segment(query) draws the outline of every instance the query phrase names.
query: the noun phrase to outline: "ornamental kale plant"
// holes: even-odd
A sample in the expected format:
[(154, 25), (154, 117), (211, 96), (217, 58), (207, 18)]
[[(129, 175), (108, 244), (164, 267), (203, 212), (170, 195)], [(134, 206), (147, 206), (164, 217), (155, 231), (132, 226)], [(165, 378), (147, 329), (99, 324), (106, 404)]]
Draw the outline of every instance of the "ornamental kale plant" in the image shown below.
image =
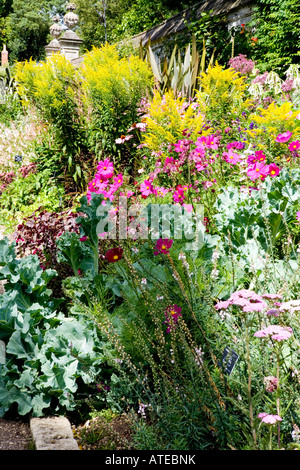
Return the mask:
[(6, 347), (6, 363), (0, 365), (0, 396), (1, 400), (0, 413), (1, 417), (17, 403), (19, 415), (43, 416), (47, 412), (62, 412), (76, 409), (76, 395), (87, 391), (89, 384), (94, 383), (96, 375), (100, 372), (104, 356), (99, 337), (91, 323), (81, 317), (66, 317), (60, 310), (61, 299), (54, 298), (48, 286), (49, 282), (56, 272), (49, 269), (43, 270), (36, 255), (31, 255), (17, 260), (14, 248), (14, 244), (10, 245), (7, 239), (0, 240), (0, 279), (6, 280), (5, 291), (0, 297), (0, 337)]

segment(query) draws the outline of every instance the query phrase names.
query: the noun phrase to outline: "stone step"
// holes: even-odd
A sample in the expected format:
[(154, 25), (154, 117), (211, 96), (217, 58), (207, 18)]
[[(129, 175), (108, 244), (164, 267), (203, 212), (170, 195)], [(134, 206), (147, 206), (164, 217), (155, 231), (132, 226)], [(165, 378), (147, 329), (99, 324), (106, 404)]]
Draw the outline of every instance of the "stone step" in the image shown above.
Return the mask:
[(70, 423), (67, 418), (59, 416), (57, 417), (35, 418), (31, 418), (30, 423), (30, 428), (35, 446), (35, 450), (79, 450), (78, 444), (74, 438)]

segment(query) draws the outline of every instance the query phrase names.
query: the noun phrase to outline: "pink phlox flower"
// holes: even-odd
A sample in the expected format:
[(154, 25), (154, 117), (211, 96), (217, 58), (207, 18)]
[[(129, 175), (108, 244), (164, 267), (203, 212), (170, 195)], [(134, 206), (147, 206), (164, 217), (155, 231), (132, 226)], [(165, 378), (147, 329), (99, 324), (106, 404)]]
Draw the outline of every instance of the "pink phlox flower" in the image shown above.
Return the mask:
[(268, 175), (269, 171), (269, 167), (268, 165), (264, 165), (264, 163), (257, 163), (247, 168), (249, 169), (247, 171), (247, 176), (253, 181), (259, 178), (263, 180)]
[(278, 134), (275, 140), (276, 142), (283, 143), (287, 142), (292, 136), (292, 132), (288, 131), (285, 132), (281, 134)]
[(263, 423), (268, 424), (275, 424), (279, 421), (282, 421), (282, 419), (279, 415), (275, 415), (264, 413), (260, 413), (258, 414), (258, 418), (260, 418)]
[(234, 150), (230, 149), (229, 148), (228, 152), (224, 152), (223, 155), (225, 158), (226, 162), (233, 164), (236, 164), (241, 161), (240, 156), (240, 155), (232, 151)]
[(275, 163), (271, 163), (269, 166), (269, 176), (274, 177), (278, 175), (280, 171), (280, 169)]
[(154, 255), (157, 256), (159, 253), (164, 254), (168, 254), (171, 247), (173, 243), (173, 240), (171, 239), (161, 239), (157, 240), (155, 247)]
[(154, 192), (154, 190), (152, 184), (149, 180), (145, 180), (140, 186), (140, 189), (143, 196), (148, 196)]
[(291, 152), (296, 151), (300, 148), (300, 142), (298, 141), (294, 141), (290, 143), (288, 147)]
[(97, 166), (97, 173), (101, 178), (101, 176), (105, 179), (111, 178), (113, 175), (114, 168), (113, 163), (108, 160), (110, 159), (105, 159), (104, 161), (100, 161)]

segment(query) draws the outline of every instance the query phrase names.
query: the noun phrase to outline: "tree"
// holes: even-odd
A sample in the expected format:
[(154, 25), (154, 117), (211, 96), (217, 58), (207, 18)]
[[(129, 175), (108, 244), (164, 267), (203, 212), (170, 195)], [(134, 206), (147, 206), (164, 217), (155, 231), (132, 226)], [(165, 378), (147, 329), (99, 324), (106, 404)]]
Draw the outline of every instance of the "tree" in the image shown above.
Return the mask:
[(9, 21), (8, 48), (10, 55), (10, 62), (27, 60), (31, 58), (35, 60), (42, 60), (45, 56), (45, 47), (49, 38), (49, 28), (51, 24), (51, 17), (57, 12), (63, 12), (64, 0), (54, 0), (50, 1), (44, 0), (13, 0), (11, 12), (8, 17)]
[(300, 38), (300, 0), (256, 0), (253, 7), (254, 11), (253, 21), (254, 35), (257, 40), (253, 49), (251, 58), (257, 60), (257, 65), (261, 72), (268, 70), (275, 70), (280, 73), (284, 72), (291, 63), (300, 64), (300, 54), (299, 50)]
[(6, 44), (8, 39), (8, 16), (12, 9), (12, 4), (13, 0), (1, 0), (0, 7), (0, 47), (2, 51), (3, 45), (4, 44)]

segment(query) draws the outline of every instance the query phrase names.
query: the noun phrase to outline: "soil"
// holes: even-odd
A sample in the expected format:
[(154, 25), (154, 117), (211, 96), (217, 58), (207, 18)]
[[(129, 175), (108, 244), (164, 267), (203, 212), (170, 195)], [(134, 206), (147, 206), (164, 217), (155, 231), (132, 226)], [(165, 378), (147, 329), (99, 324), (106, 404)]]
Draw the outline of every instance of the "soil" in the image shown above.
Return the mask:
[(30, 450), (32, 447), (32, 436), (30, 431), (30, 427), (28, 422), (16, 419), (17, 420), (8, 420), (0, 418), (0, 450)]

